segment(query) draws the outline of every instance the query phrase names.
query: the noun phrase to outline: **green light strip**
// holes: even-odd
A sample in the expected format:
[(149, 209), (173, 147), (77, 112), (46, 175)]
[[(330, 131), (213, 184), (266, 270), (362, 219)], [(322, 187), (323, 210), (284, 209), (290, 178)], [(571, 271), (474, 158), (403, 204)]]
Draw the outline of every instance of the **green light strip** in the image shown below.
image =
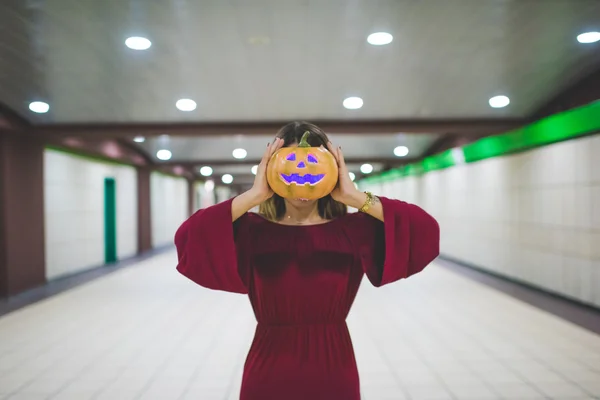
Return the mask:
[[(600, 131), (600, 100), (578, 108), (554, 115), (509, 132), (484, 138), (458, 149), (464, 153), (464, 161), (468, 163), (494, 157), (502, 156), (571, 139)], [(451, 167), (457, 164), (452, 150), (448, 150), (426, 158), (421, 161), (391, 170), (377, 175), (362, 179), (360, 183), (381, 183), (412, 175), (420, 175), (427, 172)]]

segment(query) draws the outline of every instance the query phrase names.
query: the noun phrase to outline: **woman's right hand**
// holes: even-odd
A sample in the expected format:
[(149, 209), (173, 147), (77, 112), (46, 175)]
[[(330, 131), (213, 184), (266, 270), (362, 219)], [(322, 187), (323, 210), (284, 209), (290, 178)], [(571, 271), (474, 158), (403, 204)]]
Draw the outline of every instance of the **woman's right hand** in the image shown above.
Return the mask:
[(257, 170), (255, 180), (253, 186), (250, 190), (253, 194), (259, 204), (272, 197), (274, 193), (269, 185), (266, 177), (268, 164), (273, 154), (283, 146), (284, 140), (280, 138), (276, 138), (273, 142), (268, 144)]
[(266, 177), (267, 167), (272, 155), (283, 146), (284, 141), (282, 139), (276, 138), (273, 142), (268, 144), (261, 161), (258, 167), (254, 183), (251, 189), (234, 198), (232, 204), (232, 221), (235, 221), (248, 211), (262, 203), (273, 196), (273, 192), (269, 185)]

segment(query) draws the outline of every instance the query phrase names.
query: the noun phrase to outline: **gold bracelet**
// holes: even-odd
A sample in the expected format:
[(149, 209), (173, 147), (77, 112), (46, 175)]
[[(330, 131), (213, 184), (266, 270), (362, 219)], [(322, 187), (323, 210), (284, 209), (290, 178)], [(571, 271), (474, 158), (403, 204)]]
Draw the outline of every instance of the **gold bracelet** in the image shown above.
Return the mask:
[(374, 197), (372, 193), (367, 191), (363, 192), (367, 195), (367, 199), (363, 205), (358, 211), (363, 213), (367, 211), (374, 203)]

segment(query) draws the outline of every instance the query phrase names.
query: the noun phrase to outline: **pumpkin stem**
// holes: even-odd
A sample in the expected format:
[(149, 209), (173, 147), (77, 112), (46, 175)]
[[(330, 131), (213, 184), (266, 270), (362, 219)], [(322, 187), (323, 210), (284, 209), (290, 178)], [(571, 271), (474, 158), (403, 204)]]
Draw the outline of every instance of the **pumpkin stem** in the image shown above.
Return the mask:
[(305, 131), (298, 146), (302, 148), (311, 147), (307, 140), (309, 136), (312, 133), (309, 131)]

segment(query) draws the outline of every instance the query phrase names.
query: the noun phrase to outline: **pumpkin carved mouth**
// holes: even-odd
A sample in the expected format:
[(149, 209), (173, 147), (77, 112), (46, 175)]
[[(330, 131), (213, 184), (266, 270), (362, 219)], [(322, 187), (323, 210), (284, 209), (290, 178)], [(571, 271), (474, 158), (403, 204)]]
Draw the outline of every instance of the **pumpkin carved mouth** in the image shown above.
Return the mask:
[(280, 175), (283, 181), (288, 185), (294, 184), (299, 185), (314, 185), (320, 182), (324, 178), (325, 174), (303, 174), (303, 175), (296, 173), (288, 174), (290, 175), (281, 173)]

